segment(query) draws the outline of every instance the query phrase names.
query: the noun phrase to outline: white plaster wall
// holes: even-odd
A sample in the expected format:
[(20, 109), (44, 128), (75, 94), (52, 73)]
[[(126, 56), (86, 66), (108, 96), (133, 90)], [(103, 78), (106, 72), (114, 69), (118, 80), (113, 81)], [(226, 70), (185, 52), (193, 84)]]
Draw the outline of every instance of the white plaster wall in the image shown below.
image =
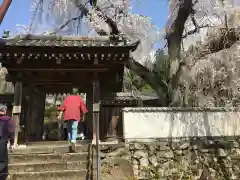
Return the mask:
[(201, 109), (180, 109), (176, 108), (172, 109), (168, 108), (125, 108), (123, 111), (123, 122), (124, 136), (125, 140), (148, 139), (163, 138), (172, 137), (176, 138), (180, 137), (213, 136), (233, 136), (240, 135), (240, 110), (232, 109), (227, 110), (219, 108), (205, 110)]

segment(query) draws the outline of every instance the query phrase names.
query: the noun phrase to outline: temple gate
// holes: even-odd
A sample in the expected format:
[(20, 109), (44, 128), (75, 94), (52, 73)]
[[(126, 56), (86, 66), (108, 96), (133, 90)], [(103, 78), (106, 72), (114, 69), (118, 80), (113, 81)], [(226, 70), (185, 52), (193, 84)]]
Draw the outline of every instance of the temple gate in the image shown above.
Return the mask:
[[(124, 65), (129, 58), (130, 54), (137, 48), (139, 41), (131, 43), (132, 42), (125, 43), (118, 38), (104, 37), (78, 37), (69, 36), (65, 37), (59, 36), (18, 35), (12, 38), (1, 39), (0, 44), (0, 62), (2, 62), (2, 66), (8, 68), (8, 73), (6, 80), (13, 83), (15, 87), (13, 114), (13, 118), (16, 124), (19, 124), (21, 113), (24, 117), (26, 143), (30, 137), (36, 141), (41, 140), (41, 136), (43, 131), (43, 124), (46, 94), (63, 93), (70, 93), (73, 87), (77, 88), (82, 92), (87, 94), (87, 106), (90, 114), (92, 114), (87, 121), (87, 133), (96, 140), (96, 135), (99, 135), (99, 123), (100, 102), (102, 97), (107, 93), (122, 92), (123, 81)], [(16, 138), (19, 131), (19, 126), (16, 126)]]

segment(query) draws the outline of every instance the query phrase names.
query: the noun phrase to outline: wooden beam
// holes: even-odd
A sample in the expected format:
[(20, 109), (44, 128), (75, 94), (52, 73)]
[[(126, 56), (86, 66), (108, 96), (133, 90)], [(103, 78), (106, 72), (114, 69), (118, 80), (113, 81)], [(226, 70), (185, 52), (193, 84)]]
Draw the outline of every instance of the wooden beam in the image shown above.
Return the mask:
[(31, 85), (35, 86), (39, 86), (52, 88), (56, 89), (54, 88), (63, 88), (67, 86), (70, 88), (70, 87), (72, 88), (76, 87), (81, 88), (85, 86), (89, 86), (89, 84), (83, 83), (85, 84), (77, 83), (73, 83), (65, 82), (61, 83), (57, 82), (58, 83), (51, 82), (47, 83), (43, 82), (34, 82), (36, 83), (31, 83)]
[(72, 92), (72, 88), (75, 87), (76, 87), (82, 92), (87, 92), (87, 90), (88, 90), (90, 86), (78, 86), (80, 87), (74, 86), (58, 85), (53, 85), (55, 86), (50, 85), (44, 86), (39, 86), (39, 85), (35, 87), (42, 89), (44, 92), (49, 93), (70, 93)]
[(88, 84), (90, 83), (78, 82), (64, 81), (58, 80), (60, 81), (31, 81), (27, 82), (30, 84), (37, 85), (44, 85), (42, 86), (47, 85), (70, 85), (74, 86), (79, 85)]
[(43, 60), (36, 61), (32, 61), (28, 60), (30, 61), (25, 61), (24, 63), (20, 65), (18, 64), (14, 61), (8, 61), (2, 64), (5, 67), (17, 69), (59, 69), (83, 69), (88, 68), (86, 69), (104, 68), (115, 69), (119, 69), (119, 66), (123, 66), (123, 64), (113, 63), (104, 63), (97, 65), (95, 65), (91, 62), (81, 62), (77, 61), (65, 62), (62, 64), (61, 65), (53, 63), (54, 62)]
[(28, 76), (34, 77), (34, 74), (31, 72), (27, 71), (23, 73), (27, 74), (25, 75)]
[(67, 69), (56, 69), (58, 68), (54, 69), (53, 68), (49, 69), (40, 69), (34, 68), (30, 69), (14, 68), (8, 68), (8, 71), (11, 72), (11, 71), (16, 72), (14, 71), (20, 72), (24, 72), (28, 71), (33, 72), (44, 72), (48, 71), (49, 73), (49, 71), (56, 72), (73, 72), (85, 71), (94, 72), (92, 71), (99, 72), (105, 72), (109, 70), (108, 68), (83, 68), (71, 69), (73, 68)]
[[(91, 81), (92, 77), (91, 78), (92, 74), (91, 72), (55, 72), (45, 71), (47, 72), (41, 71), (37, 72), (25, 71), (27, 72), (23, 72), (23, 77), (22, 75), (21, 81), (24, 82), (28, 83), (28, 84), (32, 82), (53, 82), (57, 81), (66, 82), (70, 82), (73, 80), (80, 82), (78, 81)], [(12, 82), (17, 80), (17, 73), (13, 71), (11, 72), (9, 72), (7, 80), (8, 81)]]
[(53, 54), (57, 55), (62, 54), (75, 54), (79, 55), (84, 54), (89, 54), (94, 55), (99, 53), (100, 51), (102, 55), (108, 56), (108, 54), (116, 54), (120, 55), (124, 54), (124, 58), (125, 57), (129, 56), (129, 52), (131, 48), (132, 47), (126, 46), (115, 46), (111, 47), (101, 46), (85, 46), (79, 47), (61, 46), (63, 47), (55, 46), (51, 46), (51, 48), (48, 46), (45, 45), (41, 46), (2, 46), (0, 47), (0, 51), (4, 57), (5, 53), (6, 54), (10, 56), (15, 53), (23, 54), (21, 53), (23, 53), (27, 55), (32, 53), (34, 57), (36, 55), (34, 54), (39, 54), (41, 56), (45, 54)]

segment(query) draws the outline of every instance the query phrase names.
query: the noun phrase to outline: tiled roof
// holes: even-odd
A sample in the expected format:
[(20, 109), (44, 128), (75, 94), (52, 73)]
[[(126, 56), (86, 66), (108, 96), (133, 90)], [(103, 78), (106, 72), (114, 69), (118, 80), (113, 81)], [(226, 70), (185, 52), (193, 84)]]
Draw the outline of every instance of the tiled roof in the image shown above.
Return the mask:
[(127, 43), (121, 40), (117, 41), (112, 41), (110, 37), (108, 36), (90, 37), (70, 36), (54, 36), (34, 35), (29, 34), (27, 35), (18, 35), (14, 37), (8, 38), (4, 38), (0, 39), (0, 48), (4, 46), (27, 46), (40, 47), (44, 46), (57, 47), (126, 47), (133, 48), (133, 52), (135, 50), (139, 43), (139, 41), (133, 43), (131, 42), (127, 42)]
[(122, 92), (118, 93), (114, 93), (109, 95), (104, 98), (106, 100), (110, 99), (117, 100), (125, 100), (140, 99), (144, 101), (149, 100), (153, 100), (158, 99), (158, 97), (156, 93), (142, 92), (138, 94), (140, 95), (136, 95), (136, 96), (131, 93), (127, 92)]

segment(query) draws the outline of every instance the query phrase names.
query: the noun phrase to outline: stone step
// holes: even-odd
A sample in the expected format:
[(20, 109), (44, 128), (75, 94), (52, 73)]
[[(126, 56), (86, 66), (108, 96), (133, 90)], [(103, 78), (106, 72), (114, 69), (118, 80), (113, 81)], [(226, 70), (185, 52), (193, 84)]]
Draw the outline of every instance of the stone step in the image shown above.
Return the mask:
[[(28, 141), (27, 146), (42, 146), (47, 145), (51, 146), (54, 145), (52, 146), (59, 145), (66, 145), (67, 143), (66, 139), (65, 141), (43, 141), (33, 142), (29, 142)], [(92, 142), (92, 140), (87, 139), (85, 140), (78, 140), (75, 142), (79, 145), (91, 144)]]
[(34, 163), (23, 163), (13, 164), (9, 164), (9, 173), (13, 173), (28, 172), (40, 172), (51, 171), (70, 170), (78, 170), (87, 169), (87, 161), (81, 161), (79, 162), (58, 162)]
[[(69, 147), (66, 145), (56, 145), (52, 146), (44, 145), (31, 145), (33, 146), (28, 146), (25, 148), (17, 148), (15, 149), (11, 152), (8, 154), (35, 154), (58, 153), (67, 153), (69, 151)], [(90, 144), (86, 144), (84, 145), (77, 145), (76, 150), (76, 152), (88, 152)]]
[(7, 180), (45, 180), (64, 180), (68, 179), (75, 180), (84, 180), (89, 179), (88, 176), (88, 174), (86, 170), (62, 170), (58, 171), (54, 171), (38, 172), (22, 172), (12, 173), (8, 176)]
[(47, 163), (66, 162), (83, 161), (87, 161), (88, 157), (88, 153), (87, 152), (84, 152), (80, 153), (74, 153), (56, 154), (52, 153), (42, 154), (34, 154), (36, 153), (30, 154), (10, 154), (9, 157), (9, 162), (10, 164), (25, 163)]

